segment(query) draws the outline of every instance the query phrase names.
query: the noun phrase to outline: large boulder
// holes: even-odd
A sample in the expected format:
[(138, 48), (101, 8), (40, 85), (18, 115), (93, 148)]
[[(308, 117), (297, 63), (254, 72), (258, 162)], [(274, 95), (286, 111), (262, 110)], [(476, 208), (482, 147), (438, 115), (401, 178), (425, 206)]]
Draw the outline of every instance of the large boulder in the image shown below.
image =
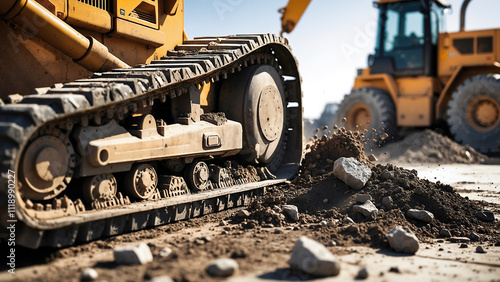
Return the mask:
[(292, 268), (295, 268), (314, 276), (336, 276), (340, 271), (340, 264), (332, 253), (321, 244), (304, 236), (302, 236), (296, 243), (293, 249), (291, 258), (289, 262)]
[(395, 251), (400, 252), (412, 254), (416, 253), (419, 248), (419, 243), (418, 239), (413, 232), (404, 228), (399, 225), (391, 230), (385, 235), (390, 245)]
[(335, 160), (334, 165), (333, 174), (340, 179), (350, 187), (354, 189), (362, 189), (371, 176), (371, 169), (366, 165), (358, 161), (354, 158), (348, 158), (342, 157)]

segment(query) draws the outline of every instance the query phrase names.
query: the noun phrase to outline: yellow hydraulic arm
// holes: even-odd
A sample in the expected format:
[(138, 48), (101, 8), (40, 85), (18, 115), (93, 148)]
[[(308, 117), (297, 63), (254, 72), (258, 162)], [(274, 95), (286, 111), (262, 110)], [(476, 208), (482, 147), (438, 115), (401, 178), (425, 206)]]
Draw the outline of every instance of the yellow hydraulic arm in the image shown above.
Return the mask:
[(293, 31), (294, 28), (300, 19), (309, 4), (312, 0), (289, 0), (289, 1), (286, 7), (280, 9), (279, 11), (282, 15), (281, 22), (281, 37), (284, 32), (289, 33)]

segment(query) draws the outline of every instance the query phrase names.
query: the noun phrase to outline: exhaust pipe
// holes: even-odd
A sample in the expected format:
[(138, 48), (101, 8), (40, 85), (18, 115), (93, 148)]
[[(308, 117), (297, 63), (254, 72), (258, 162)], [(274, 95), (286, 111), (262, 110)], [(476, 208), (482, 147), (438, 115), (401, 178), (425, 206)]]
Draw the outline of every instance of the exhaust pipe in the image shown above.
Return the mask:
[(460, 31), (464, 31), (465, 29), (465, 15), (467, 7), (469, 4), (471, 0), (464, 0), (463, 4), (462, 2), (460, 17)]
[[(130, 66), (109, 52), (107, 47), (92, 37), (86, 37), (58, 18), (36, 2), (32, 0), (2, 0), (0, 3), (0, 15), (3, 19), (19, 26), (26, 32), (33, 34), (50, 45), (72, 58), (74, 62), (93, 72), (100, 71), (106, 71), (117, 68), (129, 68)], [(30, 30), (30, 27), (40, 26), (44, 27), (36, 30)]]

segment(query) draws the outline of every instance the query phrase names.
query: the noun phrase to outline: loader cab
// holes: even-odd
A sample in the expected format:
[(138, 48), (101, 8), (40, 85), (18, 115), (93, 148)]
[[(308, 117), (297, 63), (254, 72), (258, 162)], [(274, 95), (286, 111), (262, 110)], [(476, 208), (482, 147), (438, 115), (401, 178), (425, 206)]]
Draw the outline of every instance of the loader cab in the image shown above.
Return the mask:
[(379, 19), (377, 39), (374, 55), (370, 55), (369, 59), (370, 73), (373, 74), (382, 73), (391, 75), (396, 77), (419, 76), (436, 76), (437, 70), (437, 62), (436, 58), (438, 37), (439, 33), (444, 27), (444, 10), (450, 6), (442, 1), (424, 0), (406, 1), (382, 0), (376, 3), (379, 9)]

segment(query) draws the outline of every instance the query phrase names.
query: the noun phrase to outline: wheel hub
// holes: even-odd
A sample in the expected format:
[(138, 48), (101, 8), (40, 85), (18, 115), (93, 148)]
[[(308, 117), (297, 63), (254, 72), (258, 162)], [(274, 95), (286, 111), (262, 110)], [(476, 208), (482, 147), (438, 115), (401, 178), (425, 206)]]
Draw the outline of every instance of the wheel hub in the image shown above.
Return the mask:
[(72, 167), (75, 165), (71, 159), (73, 152), (72, 147), (66, 136), (61, 134), (59, 137), (46, 135), (36, 138), (27, 148), (24, 153), (21, 166), (22, 170), (22, 181), (24, 185), (22, 189), (23, 195), (29, 199), (36, 200), (47, 200), (53, 198), (62, 192), (67, 186), (71, 179), (73, 172)]
[(140, 164), (142, 165), (135, 166), (127, 175), (125, 179), (125, 186), (129, 194), (134, 197), (141, 200), (148, 199), (154, 192), (157, 186), (158, 182), (158, 178), (155, 169), (151, 165), (147, 164)]
[(283, 126), (283, 109), (281, 96), (279, 90), (275, 86), (269, 85), (262, 90), (259, 101), (258, 115), (259, 117), (259, 125), (262, 133), (265, 138), (270, 142), (276, 140), (281, 134)]
[(105, 174), (93, 176), (84, 181), (83, 188), (84, 196), (88, 202), (92, 202), (99, 199), (104, 200), (113, 198), (117, 192), (117, 182), (115, 177), (111, 174)]
[(489, 131), (493, 129), (499, 124), (500, 120), (500, 107), (498, 103), (493, 99), (489, 97), (482, 96), (477, 98), (470, 102), (467, 111), (467, 117), (469, 124), (477, 130), (481, 132), (485, 132)]
[(372, 118), (370, 110), (364, 105), (360, 104), (357, 104), (350, 109), (347, 118), (347, 126), (349, 130), (360, 130), (369, 129), (371, 122)]

